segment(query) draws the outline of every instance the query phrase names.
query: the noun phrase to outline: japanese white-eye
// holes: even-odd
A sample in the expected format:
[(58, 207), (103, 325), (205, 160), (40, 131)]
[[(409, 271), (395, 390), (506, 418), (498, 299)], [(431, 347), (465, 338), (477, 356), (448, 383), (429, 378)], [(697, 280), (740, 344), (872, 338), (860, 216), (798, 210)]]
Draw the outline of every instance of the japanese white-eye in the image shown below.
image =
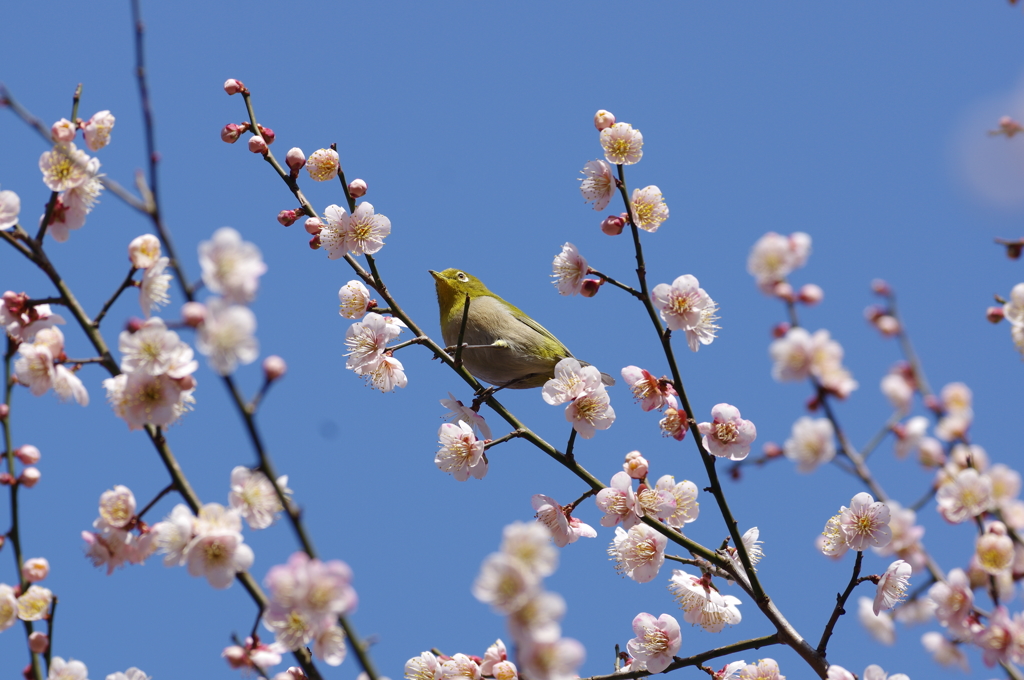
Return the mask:
[[(464, 366), (474, 376), (493, 385), (515, 389), (539, 387), (554, 376), (555, 365), (562, 359), (573, 357), (572, 353), (550, 332), (522, 311), (492, 292), (477, 278), (461, 270), (450, 268), (440, 272), (429, 270), (435, 281), (439, 305), (442, 336), (447, 346), (452, 347), (458, 343), (466, 296), (470, 301), (461, 357)], [(615, 380), (602, 373), (602, 381), (610, 386)]]

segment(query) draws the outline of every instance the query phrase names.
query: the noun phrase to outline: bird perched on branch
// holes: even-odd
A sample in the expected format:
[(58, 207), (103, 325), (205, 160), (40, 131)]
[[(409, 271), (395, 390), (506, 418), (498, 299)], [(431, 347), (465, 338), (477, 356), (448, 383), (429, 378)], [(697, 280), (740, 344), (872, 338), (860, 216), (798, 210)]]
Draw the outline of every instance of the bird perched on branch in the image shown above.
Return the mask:
[[(439, 305), (442, 336), (447, 346), (454, 350), (458, 342), (467, 296), (470, 302), (461, 355), (462, 363), (474, 377), (501, 388), (520, 389), (539, 387), (554, 377), (554, 368), (559, 361), (574, 356), (554, 335), (522, 311), (492, 292), (477, 278), (461, 270), (450, 268), (441, 272), (429, 271), (435, 281)], [(602, 382), (607, 385), (614, 385), (614, 379), (602, 372)]]

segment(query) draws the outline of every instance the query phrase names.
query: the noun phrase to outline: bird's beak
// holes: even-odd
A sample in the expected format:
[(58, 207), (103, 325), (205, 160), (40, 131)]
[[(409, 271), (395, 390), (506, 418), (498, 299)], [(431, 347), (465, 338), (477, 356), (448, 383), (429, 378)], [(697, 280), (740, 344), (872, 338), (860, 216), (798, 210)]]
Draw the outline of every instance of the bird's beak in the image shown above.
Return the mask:
[(439, 275), (437, 271), (432, 270), (428, 270), (428, 271), (435, 280), (435, 281), (439, 281), (441, 280)]

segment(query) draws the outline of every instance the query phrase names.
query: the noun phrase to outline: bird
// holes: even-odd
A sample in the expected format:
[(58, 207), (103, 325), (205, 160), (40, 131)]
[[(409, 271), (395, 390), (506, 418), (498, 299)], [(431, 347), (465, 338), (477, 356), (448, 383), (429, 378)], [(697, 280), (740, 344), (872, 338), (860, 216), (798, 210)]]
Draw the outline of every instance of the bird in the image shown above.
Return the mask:
[[(467, 296), (469, 300), (469, 309), (463, 341), (462, 363), (473, 376), (499, 388), (524, 389), (542, 386), (553, 377), (556, 364), (563, 359), (576, 357), (553, 334), (521, 310), (489, 290), (482, 281), (462, 270), (450, 268), (440, 272), (428, 270), (435, 281), (439, 307), (442, 336), (448, 348), (457, 345)], [(611, 376), (602, 373), (602, 382), (607, 385), (615, 384)]]

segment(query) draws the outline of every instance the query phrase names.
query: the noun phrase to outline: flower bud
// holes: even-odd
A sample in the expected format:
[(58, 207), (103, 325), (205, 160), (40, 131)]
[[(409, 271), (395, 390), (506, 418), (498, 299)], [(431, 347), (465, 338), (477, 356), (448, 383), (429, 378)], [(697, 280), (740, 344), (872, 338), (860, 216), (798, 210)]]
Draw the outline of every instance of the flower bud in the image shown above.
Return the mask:
[(30, 651), (37, 654), (42, 654), (46, 652), (49, 647), (49, 639), (47, 635), (39, 631), (34, 631), (29, 635), (28, 644)]
[(876, 326), (883, 336), (890, 337), (897, 335), (900, 331), (900, 325), (898, 320), (895, 317), (885, 314), (878, 317), (875, 321)]
[(35, 676), (36, 677), (31, 664), (28, 664), (22, 671), (22, 677), (26, 680), (35, 680)]
[(314, 250), (320, 249), (321, 247), (320, 235), (316, 234), (310, 239), (309, 243), (309, 247)]
[(62, 118), (51, 126), (51, 138), (54, 143), (67, 143), (72, 141), (76, 137), (77, 126), (69, 120)]
[(623, 467), (624, 470), (631, 478), (640, 480), (645, 478), (649, 471), (649, 462), (643, 457), (639, 451), (633, 451), (626, 454), (625, 461)]
[(610, 112), (604, 109), (597, 111), (594, 117), (594, 123), (597, 130), (600, 131), (610, 127), (615, 124), (616, 120), (614, 115)]
[(262, 365), (266, 381), (270, 382), (280, 378), (285, 375), (287, 368), (286, 362), (280, 356), (272, 355), (265, 358)]
[(9, 415), (9, 407), (5, 402), (0, 405), (0, 420), (6, 419)]
[(353, 198), (359, 198), (365, 195), (367, 191), (367, 185), (365, 181), (357, 178), (350, 182), (348, 186), (349, 195)]
[(603, 280), (595, 279), (585, 279), (579, 294), (585, 297), (592, 297), (596, 295), (599, 289), (603, 284)]
[(783, 281), (775, 284), (773, 288), (773, 294), (777, 297), (787, 302), (794, 302), (794, 291), (792, 285)]
[(764, 456), (769, 459), (781, 457), (784, 453), (783, 448), (774, 442), (767, 442), (762, 449)]
[(186, 302), (181, 309), (182, 322), (189, 327), (196, 328), (205, 320), (206, 307), (201, 302)]
[(300, 147), (292, 147), (287, 153), (285, 157), (285, 161), (290, 170), (296, 173), (306, 164), (306, 157)]
[(261, 136), (268, 146), (274, 142), (276, 136), (273, 130), (258, 124), (257, 126)]
[(327, 181), (337, 177), (340, 166), (340, 160), (337, 152), (332, 149), (319, 149), (309, 156), (305, 167), (311, 178), (315, 181)]
[(823, 300), (824, 294), (823, 289), (819, 286), (815, 284), (806, 284), (800, 288), (797, 294), (797, 299), (801, 302), (809, 306), (818, 304)]
[(612, 236), (621, 234), (626, 223), (626, 221), (620, 216), (616, 215), (612, 215), (605, 218), (601, 223), (600, 228), (603, 233)]
[(780, 322), (773, 327), (771, 333), (774, 338), (778, 339), (783, 337), (787, 334), (791, 327), (791, 324), (788, 322)]
[(249, 658), (247, 651), (242, 647), (237, 645), (233, 645), (223, 649), (222, 656), (232, 669), (250, 668)]
[(874, 279), (871, 283), (871, 288), (874, 293), (880, 295), (887, 296), (891, 294), (891, 289), (888, 283), (882, 279)]
[(137, 317), (131, 317), (125, 324), (125, 330), (132, 334), (140, 330), (144, 324), (144, 320)]
[(323, 224), (317, 217), (311, 217), (306, 219), (304, 226), (305, 230), (312, 235), (318, 235), (322, 229)]
[(986, 317), (989, 322), (996, 324), (1002, 321), (1005, 316), (1004, 308), (1000, 306), (991, 306), (986, 311)]
[(285, 227), (289, 227), (297, 221), (297, 216), (295, 210), (281, 210), (277, 217), (277, 221)]
[(222, 141), (231, 144), (235, 143), (239, 138), (242, 133), (248, 130), (249, 126), (248, 124), (241, 125), (232, 123), (224, 126), (221, 131), (221, 137)]
[(41, 455), (40, 451), (36, 446), (29, 444), (25, 444), (14, 451), (14, 454), (23, 465), (34, 465), (39, 462)]
[(268, 152), (268, 146), (266, 141), (262, 137), (255, 135), (248, 139), (248, 149), (252, 152), (266, 155)]
[(176, 379), (175, 382), (182, 391), (186, 391), (196, 388), (197, 382), (194, 376), (190, 374)]
[(245, 91), (246, 89), (243, 83), (236, 79), (227, 79), (223, 86), (226, 93), (230, 96)]
[(22, 576), (25, 581), (32, 583), (43, 580), (47, 577), (50, 567), (48, 561), (43, 557), (26, 559), (22, 567)]
[(14, 484), (15, 480), (13, 476), (9, 473), (5, 472), (0, 472), (0, 486), (9, 486)]
[(18, 479), (18, 483), (28, 488), (32, 488), (37, 484), (41, 477), (41, 472), (35, 467), (30, 466), (24, 469)]
[(149, 234), (144, 234), (137, 237), (130, 242), (128, 249), (128, 253), (129, 259), (135, 269), (145, 269), (153, 265), (161, 255), (161, 245), (159, 240), (155, 235)]
[(1009, 259), (1019, 259), (1024, 249), (1024, 242), (1017, 241), (1019, 242), (1007, 243), (1006, 246), (1006, 252)]

